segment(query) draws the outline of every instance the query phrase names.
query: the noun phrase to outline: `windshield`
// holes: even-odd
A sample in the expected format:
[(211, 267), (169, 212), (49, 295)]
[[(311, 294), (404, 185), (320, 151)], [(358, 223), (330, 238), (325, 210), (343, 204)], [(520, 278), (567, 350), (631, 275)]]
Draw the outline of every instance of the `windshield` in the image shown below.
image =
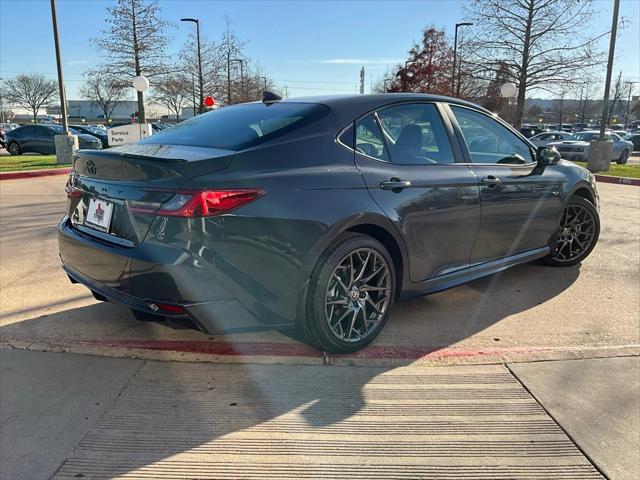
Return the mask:
[(101, 129), (96, 127), (89, 126), (75, 127), (75, 126), (72, 128), (78, 128), (82, 130), (89, 131), (89, 132), (101, 135), (105, 135), (105, 131)]
[(307, 125), (325, 116), (329, 111), (328, 107), (319, 104), (299, 103), (277, 103), (273, 104), (251, 103), (224, 107), (188, 120), (157, 133), (139, 143), (199, 146), (233, 150), (238, 150), (248, 148), (270, 140), (302, 126)]
[(569, 140), (576, 141), (584, 141), (588, 142), (592, 140), (597, 139), (599, 135), (599, 133), (591, 132), (580, 132), (573, 135), (569, 138)]
[[(47, 129), (48, 128), (52, 130), (57, 134), (62, 134), (64, 128), (60, 125), (47, 125)], [(77, 135), (81, 134), (83, 133), (71, 127), (69, 127), (69, 131)]]

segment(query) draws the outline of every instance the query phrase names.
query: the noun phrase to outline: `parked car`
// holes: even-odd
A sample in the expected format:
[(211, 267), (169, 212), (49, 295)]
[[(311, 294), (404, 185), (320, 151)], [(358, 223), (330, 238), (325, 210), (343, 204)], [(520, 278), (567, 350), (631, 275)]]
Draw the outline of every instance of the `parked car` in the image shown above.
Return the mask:
[[(45, 154), (55, 154), (55, 149), (54, 136), (62, 133), (63, 126), (55, 124), (41, 125), (28, 125), (20, 127), (5, 134), (6, 139), (7, 149), (11, 155), (19, 155), (30, 152)], [(72, 132), (78, 135), (79, 148), (84, 149), (102, 149), (102, 144), (100, 140), (92, 135), (84, 134), (76, 130), (71, 129)]]
[(81, 133), (92, 135), (100, 140), (102, 144), (102, 148), (109, 148), (107, 131), (99, 128), (87, 125), (72, 125), (73, 129)]
[[(599, 138), (599, 131), (587, 131), (579, 132), (571, 136), (568, 140), (557, 142), (551, 142), (548, 146), (557, 148), (563, 158), (568, 160), (581, 161), (587, 161), (589, 156), (590, 141)], [(629, 141), (624, 140), (614, 132), (605, 132), (605, 139), (613, 141), (613, 148), (612, 161), (616, 161), (619, 164), (626, 164), (629, 156), (633, 150), (633, 144)]]
[(628, 133), (627, 135), (623, 136), (623, 139), (632, 143), (633, 145), (633, 151), (640, 151), (640, 132), (636, 133)]
[(59, 253), (69, 279), (86, 285), (97, 298), (129, 306), (139, 319), (160, 319), (164, 317), (189, 319), (203, 331), (218, 331), (221, 319), (242, 321), (252, 316), (270, 325), (296, 324), (310, 343), (330, 352), (352, 352), (370, 343), (381, 331), (397, 299), (435, 292), (539, 258), (551, 266), (575, 265), (589, 255), (599, 237), (598, 196), (593, 175), (571, 162), (562, 161), (556, 149), (537, 150), (517, 131), (485, 109), (462, 100), (422, 94), (382, 94), (282, 100), (274, 96), (259, 102), (229, 106), (198, 116), (138, 142), (101, 151), (79, 151), (67, 184), (68, 208), (58, 227)]
[(522, 135), (526, 138), (530, 138), (542, 132), (542, 128), (541, 130), (538, 126), (532, 125), (523, 125), (519, 130)]
[(550, 143), (555, 142), (566, 140), (570, 138), (573, 134), (566, 132), (562, 132), (557, 131), (553, 132), (545, 132), (541, 133), (529, 138), (529, 141), (537, 147), (547, 147)]

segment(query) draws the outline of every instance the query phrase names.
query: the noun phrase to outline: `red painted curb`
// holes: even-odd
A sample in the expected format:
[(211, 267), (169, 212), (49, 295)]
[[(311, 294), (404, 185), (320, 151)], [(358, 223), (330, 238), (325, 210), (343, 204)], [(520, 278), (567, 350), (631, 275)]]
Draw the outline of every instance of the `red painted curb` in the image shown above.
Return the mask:
[(24, 171), (10, 172), (0, 173), (0, 180), (8, 180), (19, 179), (32, 178), (44, 176), (63, 175), (68, 174), (71, 170), (71, 168), (59, 168), (57, 169), (48, 169), (40, 170)]
[(553, 349), (549, 347), (522, 347), (500, 348), (492, 347), (473, 349), (463, 349), (447, 347), (422, 347), (404, 346), (400, 347), (384, 346), (371, 346), (355, 353), (343, 355), (328, 355), (321, 351), (303, 344), (266, 342), (246, 342), (232, 343), (216, 341), (201, 341), (179, 340), (174, 341), (144, 340), (77, 340), (72, 343), (100, 346), (128, 348), (161, 351), (171, 351), (209, 355), (230, 356), (270, 356), (293, 357), (321, 357), (325, 356), (338, 359), (398, 359), (415, 360), (420, 359), (476, 357), (481, 356), (498, 356), (508, 354), (543, 352)]
[(640, 186), (640, 179), (631, 178), (627, 177), (618, 177), (603, 175), (596, 174), (595, 177), (596, 181), (604, 183), (621, 184), (627, 185)]

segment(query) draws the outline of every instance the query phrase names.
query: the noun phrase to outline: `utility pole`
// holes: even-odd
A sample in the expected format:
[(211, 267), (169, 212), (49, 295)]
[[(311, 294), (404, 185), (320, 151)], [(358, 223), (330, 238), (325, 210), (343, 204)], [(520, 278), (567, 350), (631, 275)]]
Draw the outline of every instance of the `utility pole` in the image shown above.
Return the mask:
[(364, 94), (364, 90), (365, 74), (365, 68), (366, 67), (362, 66), (360, 72), (360, 87), (359, 92), (360, 94)]
[(56, 5), (55, 0), (50, 0), (54, 40), (55, 46), (57, 69), (59, 92), (63, 125), (63, 131), (61, 135), (55, 135), (54, 140), (56, 155), (56, 160), (58, 164), (72, 162), (74, 152), (78, 149), (78, 137), (69, 133), (68, 123), (67, 108), (62, 65), (57, 19)]
[(56, 57), (59, 92), (61, 107), (61, 112), (63, 124), (63, 135), (69, 135), (68, 126), (66, 96), (64, 86), (63, 72), (62, 65), (58, 31), (57, 20), (56, 5), (55, 0), (50, 0), (52, 20)]
[(609, 51), (606, 76), (604, 94), (602, 114), (599, 139), (602, 141), (605, 140), (606, 123), (608, 114), (610, 86), (611, 82), (612, 70), (614, 59), (619, 9), (620, 0), (614, 0), (614, 7), (612, 19), (612, 25), (611, 29)]
[(614, 0), (608, 59), (603, 102), (599, 138), (591, 141), (587, 168), (592, 172), (609, 170), (610, 164), (613, 154), (613, 143), (606, 140), (605, 134), (609, 104), (609, 98), (612, 70), (615, 52), (616, 39), (620, 0)]
[(629, 86), (628, 90), (627, 109), (626, 107), (625, 121), (625, 129), (626, 131), (628, 127), (629, 109), (630, 111), (631, 95), (632, 85), (640, 82), (634, 81), (627, 81), (623, 83), (630, 85)]

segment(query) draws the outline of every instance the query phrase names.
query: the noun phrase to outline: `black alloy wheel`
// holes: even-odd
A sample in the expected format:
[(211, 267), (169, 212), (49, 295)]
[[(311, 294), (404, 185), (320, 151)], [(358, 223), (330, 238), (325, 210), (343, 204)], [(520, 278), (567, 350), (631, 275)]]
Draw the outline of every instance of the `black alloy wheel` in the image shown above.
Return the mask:
[(545, 263), (552, 266), (569, 266), (577, 264), (587, 257), (594, 248), (600, 234), (600, 223), (598, 213), (594, 205), (583, 197), (573, 197), (568, 203), (563, 212), (555, 244), (550, 255), (545, 258)]
[(11, 142), (8, 146), (8, 151), (11, 155), (15, 156), (17, 155), (21, 155), (22, 153), (20, 146), (15, 142)]
[(392, 259), (383, 245), (373, 238), (359, 234), (348, 233), (341, 236), (325, 251), (314, 270), (310, 281), (305, 332), (316, 345), (325, 350), (333, 352), (351, 352), (359, 349), (373, 340), (383, 328), (393, 304), (395, 291), (395, 273)]
[(618, 160), (617, 159), (617, 164), (626, 164), (628, 160), (629, 153), (627, 150), (623, 150)]

